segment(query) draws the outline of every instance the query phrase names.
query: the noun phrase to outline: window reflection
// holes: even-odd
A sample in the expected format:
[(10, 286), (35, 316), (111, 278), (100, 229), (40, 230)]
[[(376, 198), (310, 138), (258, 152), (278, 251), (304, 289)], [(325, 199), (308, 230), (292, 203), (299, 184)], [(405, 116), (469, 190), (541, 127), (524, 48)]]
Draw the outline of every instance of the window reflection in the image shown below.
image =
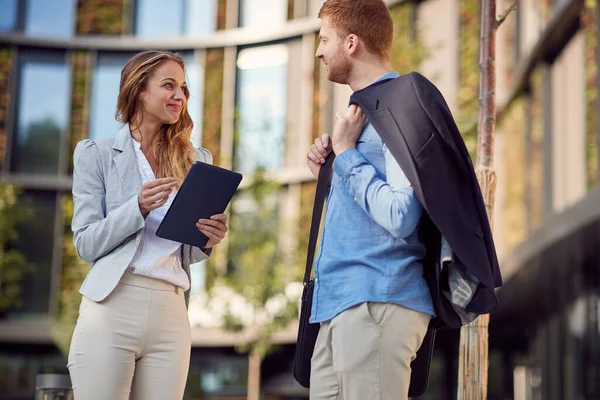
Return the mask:
[(235, 151), (235, 168), (244, 173), (251, 173), (258, 167), (272, 170), (283, 166), (285, 128), (286, 122), (287, 74), (288, 49), (284, 44), (245, 49), (239, 52), (237, 63), (238, 71), (238, 83), (237, 92), (239, 113), (238, 132)]
[(200, 147), (200, 128), (202, 125), (202, 119), (203, 89), (203, 79), (204, 73), (201, 65), (197, 63), (193, 52), (187, 52), (185, 53), (180, 53), (184, 58), (186, 66), (186, 80), (190, 94), (187, 108), (191, 118), (194, 123), (194, 128), (192, 134), (191, 139), (195, 147)]
[(0, 0), (0, 32), (5, 32), (14, 31), (16, 23), (17, 7), (17, 0)]
[(208, 35), (216, 30), (216, 0), (187, 0), (185, 34), (192, 36), (199, 37)]
[(248, 362), (244, 357), (236, 356), (226, 356), (211, 352), (194, 350), (191, 355), (190, 366), (186, 387), (186, 396), (193, 398), (227, 398), (242, 398), (246, 393), (248, 368), (247, 369)]
[(137, 0), (136, 6), (135, 33), (140, 36), (155, 38), (186, 35), (195, 36), (205, 36), (211, 33), (215, 30), (216, 20), (216, 0), (173, 0), (168, 2), (163, 0)]
[(25, 32), (30, 35), (37, 36), (49, 35), (54, 36), (69, 36), (73, 34), (74, 30), (74, 7), (76, 2), (72, 0), (27, 0), (27, 6), (25, 16)]
[(108, 137), (114, 137), (123, 124), (117, 121), (115, 116), (120, 80), (121, 71), (133, 54), (125, 53), (101, 53), (98, 57), (93, 77), (90, 124), (90, 138), (95, 140)]
[(28, 262), (32, 264), (32, 270), (27, 273), (22, 282), (22, 294), (21, 298), (23, 306), (10, 312), (10, 318), (15, 319), (35, 315), (45, 314), (49, 313), (50, 284), (53, 280), (52, 273), (52, 264), (54, 245), (54, 233), (56, 205), (56, 192), (26, 191), (21, 195), (19, 203), (33, 211), (30, 218), (17, 226), (18, 236), (15, 245), (16, 249), (27, 256)]
[(12, 161), (12, 171), (45, 174), (58, 174), (60, 144), (65, 133), (69, 119), (70, 95), (70, 67), (65, 63), (63, 53), (40, 52), (22, 52), (20, 58), (20, 84), (16, 136)]
[[(256, 174), (248, 190), (238, 194), (234, 197), (231, 207), (231, 216), (229, 224), (229, 228), (232, 233), (228, 245), (227, 273), (235, 284), (242, 278), (246, 285), (251, 286), (256, 281), (249, 281), (248, 277), (241, 277), (239, 271), (253, 267), (255, 278), (272, 272), (271, 266), (277, 264), (280, 254), (276, 250), (279, 246), (280, 240), (278, 232), (281, 232), (282, 223), (279, 204), (284, 192), (263, 176)], [(260, 254), (264, 263), (255, 268), (249, 264), (248, 254)]]
[(241, 0), (240, 26), (245, 27), (260, 27), (280, 25), (286, 22), (287, 18), (287, 1), (281, 0)]
[(0, 391), (3, 399), (30, 399), (34, 397), (35, 382), (37, 373), (53, 373), (68, 374), (65, 356), (57, 350), (59, 349), (41, 352), (34, 352), (26, 353), (13, 350), (12, 346), (5, 346), (0, 353)]

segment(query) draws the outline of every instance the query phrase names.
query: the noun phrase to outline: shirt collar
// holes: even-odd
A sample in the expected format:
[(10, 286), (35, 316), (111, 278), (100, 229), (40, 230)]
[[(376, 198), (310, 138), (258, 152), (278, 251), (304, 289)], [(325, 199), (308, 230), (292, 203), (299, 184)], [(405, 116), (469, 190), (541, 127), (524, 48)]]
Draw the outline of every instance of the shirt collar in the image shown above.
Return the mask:
[(398, 72), (394, 71), (392, 71), (382, 76), (371, 83), (371, 85), (375, 83), (379, 82), (383, 80), (397, 78), (400, 76)]

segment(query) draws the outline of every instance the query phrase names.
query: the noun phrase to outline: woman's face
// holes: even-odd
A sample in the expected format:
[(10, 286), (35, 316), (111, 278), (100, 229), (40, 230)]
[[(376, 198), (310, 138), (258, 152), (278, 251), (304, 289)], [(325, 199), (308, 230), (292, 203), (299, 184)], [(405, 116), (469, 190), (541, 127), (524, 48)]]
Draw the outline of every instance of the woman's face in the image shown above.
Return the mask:
[(173, 124), (177, 122), (183, 109), (187, 103), (186, 95), (188, 91), (183, 70), (177, 62), (169, 60), (163, 63), (148, 79), (145, 90), (140, 94), (143, 116), (143, 120), (149, 120), (157, 122), (161, 124)]

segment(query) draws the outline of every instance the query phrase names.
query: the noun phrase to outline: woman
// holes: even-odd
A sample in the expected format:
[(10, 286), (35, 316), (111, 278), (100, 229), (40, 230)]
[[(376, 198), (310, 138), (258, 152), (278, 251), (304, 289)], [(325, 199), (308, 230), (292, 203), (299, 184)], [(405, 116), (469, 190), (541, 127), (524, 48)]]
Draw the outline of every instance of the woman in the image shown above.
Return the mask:
[(156, 231), (186, 173), (196, 160), (211, 163), (212, 157), (208, 150), (195, 150), (190, 141), (192, 122), (187, 110), (189, 94), (185, 81), (184, 60), (177, 55), (169, 52), (147, 51), (134, 56), (122, 70), (116, 117), (125, 124), (115, 138), (80, 142), (75, 149), (73, 185), (74, 215), (72, 223), (75, 247), (80, 258), (93, 264), (80, 290), (83, 296), (78, 319), (71, 343), (68, 366), (76, 400), (119, 400), (132, 399), (157, 400), (181, 399), (185, 389), (191, 349), (191, 333), (186, 309), (189, 296), (190, 280), (189, 265), (209, 257), (211, 249), (223, 239), (227, 230), (225, 214), (214, 215), (208, 220), (201, 219), (195, 224), (209, 239), (205, 249), (199, 249), (157, 237)]

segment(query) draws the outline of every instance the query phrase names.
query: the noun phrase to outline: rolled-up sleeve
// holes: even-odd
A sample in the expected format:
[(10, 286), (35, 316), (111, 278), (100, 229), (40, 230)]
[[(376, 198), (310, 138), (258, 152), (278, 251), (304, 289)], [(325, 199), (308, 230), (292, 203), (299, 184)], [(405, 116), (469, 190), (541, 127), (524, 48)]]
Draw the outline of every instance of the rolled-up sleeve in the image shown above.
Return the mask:
[(101, 161), (98, 146), (91, 140), (84, 140), (77, 144), (74, 155), (73, 190), (74, 212), (72, 222), (72, 229), (74, 233), (74, 243), (77, 253), (81, 259), (87, 262), (94, 262), (110, 252), (124, 241), (144, 227), (145, 222), (139, 207), (137, 196), (131, 198), (117, 208), (106, 214), (106, 193)]

